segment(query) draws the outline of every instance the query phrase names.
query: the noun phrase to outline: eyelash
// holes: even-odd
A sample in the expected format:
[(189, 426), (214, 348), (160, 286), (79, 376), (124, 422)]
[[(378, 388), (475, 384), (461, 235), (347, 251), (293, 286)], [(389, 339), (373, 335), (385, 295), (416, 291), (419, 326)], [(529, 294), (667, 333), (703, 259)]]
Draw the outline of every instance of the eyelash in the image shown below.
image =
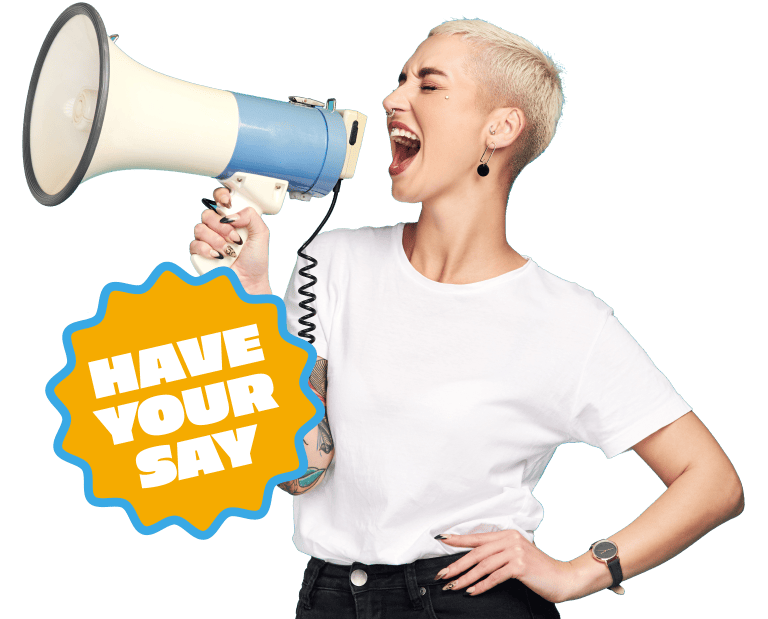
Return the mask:
[[(438, 90), (436, 86), (421, 86), (419, 87), (421, 90), (432, 91)], [(402, 85), (402, 84), (403, 83), (399, 84)]]

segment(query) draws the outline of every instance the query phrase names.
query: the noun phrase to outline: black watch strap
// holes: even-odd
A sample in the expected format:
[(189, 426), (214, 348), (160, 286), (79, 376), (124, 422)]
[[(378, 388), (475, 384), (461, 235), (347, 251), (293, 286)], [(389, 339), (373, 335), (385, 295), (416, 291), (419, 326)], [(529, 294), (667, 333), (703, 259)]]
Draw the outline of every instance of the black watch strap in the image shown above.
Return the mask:
[(613, 578), (613, 582), (611, 587), (616, 587), (623, 580), (623, 576), (620, 564), (618, 557), (614, 557), (614, 558), (608, 561), (607, 565)]

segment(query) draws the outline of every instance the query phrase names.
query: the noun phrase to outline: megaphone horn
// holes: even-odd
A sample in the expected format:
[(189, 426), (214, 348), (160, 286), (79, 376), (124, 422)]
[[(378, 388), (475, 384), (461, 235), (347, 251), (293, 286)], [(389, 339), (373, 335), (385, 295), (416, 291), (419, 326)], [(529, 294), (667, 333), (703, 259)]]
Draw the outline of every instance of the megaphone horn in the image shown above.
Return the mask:
[[(287, 191), (290, 197), (303, 200), (327, 195), (339, 180), (354, 176), (367, 117), (357, 111), (336, 109), (335, 98), (324, 103), (301, 97), (290, 97), (288, 103), (197, 85), (161, 74), (134, 61), (116, 46), (117, 35), (108, 36), (99, 13), (87, 3), (77, 3), (67, 8), (53, 24), (40, 50), (30, 83), (24, 116), (23, 151), (25, 173), (31, 193), (42, 205), (54, 206), (66, 200), (81, 183), (103, 173), (128, 169), (156, 169), (211, 176), (230, 189), (232, 209), (218, 209), (226, 214), (251, 206), (264, 215), (279, 212)], [(216, 260), (194, 255), (193, 264), (199, 273), (233, 262), (237, 255)], [(245, 230), (237, 230), (245, 241)]]

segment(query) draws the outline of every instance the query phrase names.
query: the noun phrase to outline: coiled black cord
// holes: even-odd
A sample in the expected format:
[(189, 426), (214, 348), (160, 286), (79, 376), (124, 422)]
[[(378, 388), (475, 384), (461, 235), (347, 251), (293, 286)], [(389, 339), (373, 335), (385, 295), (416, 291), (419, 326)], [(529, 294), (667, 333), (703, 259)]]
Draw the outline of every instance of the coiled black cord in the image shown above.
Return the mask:
[(315, 338), (311, 333), (316, 327), (309, 319), (316, 315), (316, 311), (309, 304), (317, 299), (315, 295), (307, 290), (317, 282), (317, 278), (308, 272), (318, 264), (317, 260), (303, 252), (307, 247), (315, 238), (329, 218), (334, 208), (339, 192), (342, 179), (340, 177), (333, 189), (334, 195), (329, 210), (318, 227), (308, 240), (298, 249), (297, 254), (309, 262), (309, 264), (299, 270), (299, 274), (310, 281), (298, 289), (299, 294), (308, 297), (297, 305), (308, 312), (308, 313), (298, 319), (299, 323), (307, 328), (300, 331), (298, 335), (307, 339), (311, 345), (315, 342)]

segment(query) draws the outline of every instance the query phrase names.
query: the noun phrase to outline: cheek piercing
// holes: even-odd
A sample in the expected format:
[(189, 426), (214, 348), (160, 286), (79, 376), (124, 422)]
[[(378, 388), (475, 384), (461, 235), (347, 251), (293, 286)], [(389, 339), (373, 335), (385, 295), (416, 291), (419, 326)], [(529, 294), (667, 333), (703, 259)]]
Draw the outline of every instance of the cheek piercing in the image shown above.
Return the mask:
[(450, 97), (447, 95), (444, 97), (447, 99)]

